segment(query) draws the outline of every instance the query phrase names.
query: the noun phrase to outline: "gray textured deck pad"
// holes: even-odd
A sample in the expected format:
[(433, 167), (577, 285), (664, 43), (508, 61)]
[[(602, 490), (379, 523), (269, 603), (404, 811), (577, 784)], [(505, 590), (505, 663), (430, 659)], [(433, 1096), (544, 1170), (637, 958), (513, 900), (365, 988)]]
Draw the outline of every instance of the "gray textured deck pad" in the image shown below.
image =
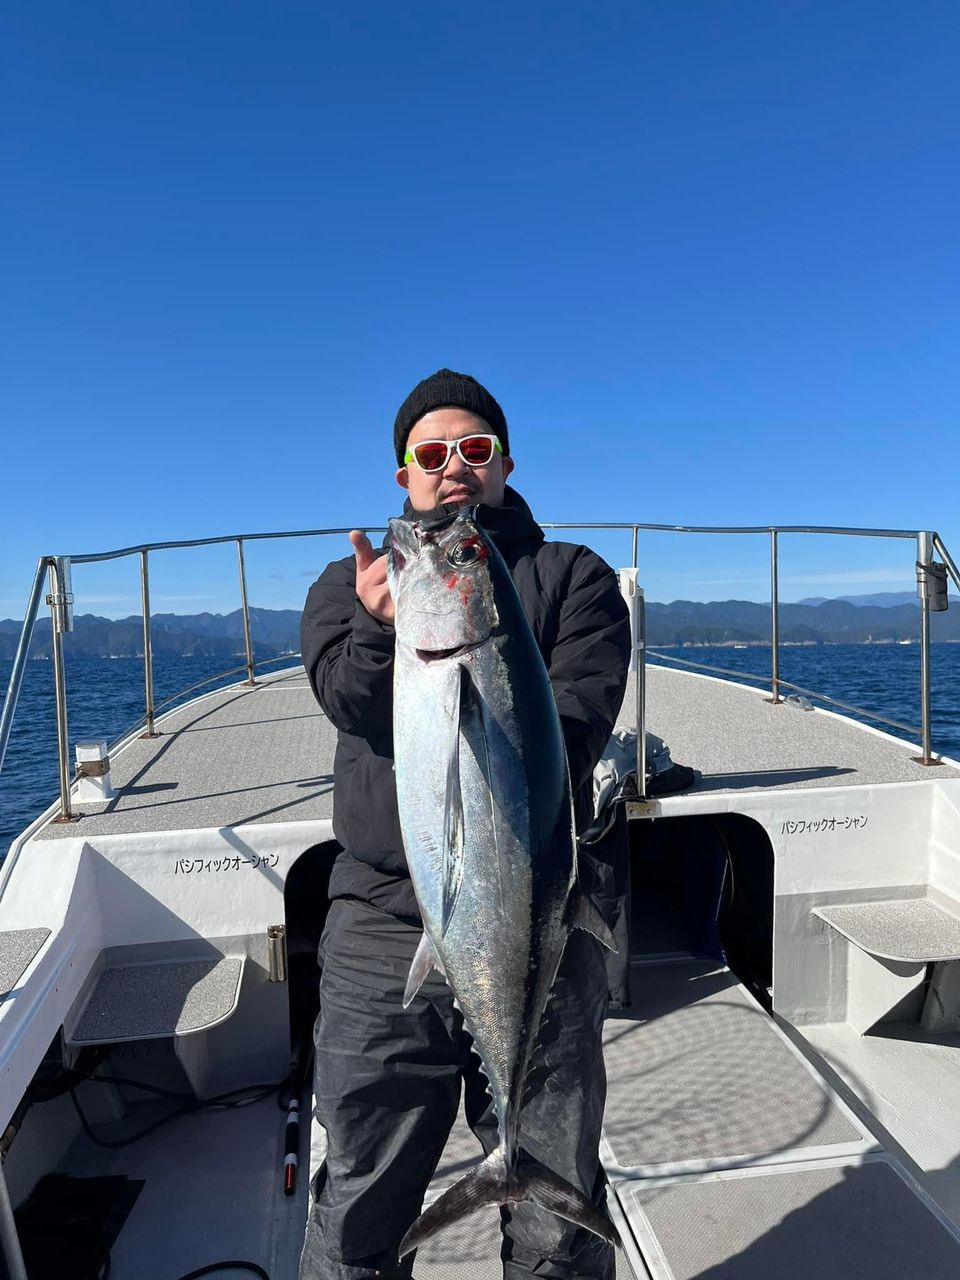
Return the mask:
[(930, 961), (960, 958), (960, 921), (926, 898), (909, 899), (822, 907), (814, 912), (863, 950), (873, 955), (896, 960)]
[(773, 1173), (767, 1175), (633, 1189), (623, 1194), (629, 1217), (638, 1206), (647, 1217), (676, 1280), (909, 1280), (955, 1280), (960, 1273), (960, 1246), (888, 1164), (880, 1162), (858, 1166)]
[[(649, 666), (647, 674), (647, 729), (665, 738), (674, 761), (699, 769), (703, 776), (692, 792), (767, 789), (790, 789), (910, 781), (960, 776), (960, 771), (945, 765), (924, 767), (911, 760), (916, 751), (870, 732), (851, 721), (786, 705), (773, 706), (764, 700), (769, 694), (727, 681), (707, 680), (677, 669)], [(634, 690), (631, 677), (619, 723), (633, 724)]]
[(741, 992), (730, 972), (691, 964), (635, 966), (631, 974), (633, 1009), (605, 1023), (604, 1037), (608, 1084), (604, 1131), (619, 1166), (633, 1168), (690, 1160), (754, 1155), (858, 1141), (861, 1135), (782, 1040), (770, 1018)]
[(104, 1042), (161, 1037), (196, 1031), (225, 1019), (235, 1007), (242, 967), (241, 959), (223, 958), (168, 962), (107, 968), (102, 973), (71, 1038), (73, 1042)]
[(49, 928), (36, 928), (0, 932), (0, 998), (13, 990), (51, 932)]
[(337, 733), (323, 715), (299, 668), (263, 679), (253, 688), (234, 686), (181, 708), (159, 723), (161, 737), (150, 740), (137, 738), (112, 757), (112, 781), (118, 795), (102, 810), (78, 808), (79, 822), (45, 827), (39, 834), (41, 839), (230, 826), (244, 824), (326, 819), (332, 817), (332, 772)]

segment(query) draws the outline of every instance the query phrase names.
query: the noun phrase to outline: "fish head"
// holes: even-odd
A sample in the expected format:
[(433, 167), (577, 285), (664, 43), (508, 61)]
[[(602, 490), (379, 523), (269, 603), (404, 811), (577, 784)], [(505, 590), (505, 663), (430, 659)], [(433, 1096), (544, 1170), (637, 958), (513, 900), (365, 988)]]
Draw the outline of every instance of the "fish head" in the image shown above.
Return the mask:
[(482, 645), (495, 632), (498, 622), (491, 571), (491, 557), (499, 554), (477, 522), (473, 508), (435, 518), (390, 520), (387, 580), (396, 606), (396, 645), (415, 652), (422, 662), (454, 657)]

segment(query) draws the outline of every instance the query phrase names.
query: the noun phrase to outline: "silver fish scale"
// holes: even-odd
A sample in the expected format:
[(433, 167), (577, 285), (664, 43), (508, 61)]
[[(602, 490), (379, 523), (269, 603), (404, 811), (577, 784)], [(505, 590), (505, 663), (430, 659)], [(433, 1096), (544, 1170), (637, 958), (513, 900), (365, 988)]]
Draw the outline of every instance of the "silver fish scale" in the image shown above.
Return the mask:
[[(437, 606), (436, 555), (403, 568), (405, 582), (398, 600), (394, 730), (398, 801), (408, 863), (424, 922), (478, 1051), (491, 1088), (507, 1159), (513, 1158), (524, 1078), (540, 1020), (568, 934), (566, 915), (575, 859), (564, 749), (554, 700), (543, 662), (517, 600), (497, 601), (496, 610), (508, 626), (483, 644), (452, 657), (423, 662), (404, 640), (404, 609), (415, 610), (415, 585), (407, 576), (421, 571), (428, 616)], [(455, 777), (463, 816), (463, 850), (445, 850), (450, 761), (455, 753), (460, 761)], [(457, 862), (463, 869), (454, 908), (443, 931), (444, 882)], [(474, 694), (461, 708), (461, 667), (467, 669)], [(445, 641), (455, 634), (447, 618), (442, 628)], [(531, 767), (539, 784), (531, 795)], [(479, 598), (493, 594), (488, 586), (479, 588)], [(419, 636), (423, 634), (422, 618), (415, 618)]]

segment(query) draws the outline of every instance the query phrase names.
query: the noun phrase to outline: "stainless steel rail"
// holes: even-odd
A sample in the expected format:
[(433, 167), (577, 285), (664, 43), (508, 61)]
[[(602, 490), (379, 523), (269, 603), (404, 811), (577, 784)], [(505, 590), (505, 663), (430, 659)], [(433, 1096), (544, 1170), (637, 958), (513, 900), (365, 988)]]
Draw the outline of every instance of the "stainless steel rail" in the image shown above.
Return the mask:
[(141, 594), (143, 627), (145, 695), (144, 738), (152, 738), (157, 736), (154, 725), (154, 694), (151, 625), (149, 591), (148, 553), (145, 549), (140, 552), (141, 572)]
[(70, 809), (69, 746), (66, 694), (66, 683), (62, 637), (67, 625), (64, 620), (64, 612), (68, 604), (62, 557), (49, 557), (48, 565), (51, 590), (48, 597), (52, 612), (52, 638), (57, 720), (58, 760), (61, 810), (53, 822), (68, 822), (76, 820)]
[(250, 686), (255, 685), (253, 651), (251, 634), (243, 546), (243, 540), (238, 538), (236, 543), (238, 560), (243, 626), (246, 659), (247, 679), (246, 683)]
[(832, 526), (695, 526), (652, 523), (614, 522), (540, 522), (542, 529), (585, 529), (628, 530), (706, 534), (768, 534), (776, 532), (783, 534), (820, 534), (908, 539), (917, 539), (917, 530), (895, 530)]
[[(61, 568), (138, 556), (140, 565), (144, 644), (145, 736), (155, 735), (155, 713), (197, 689), (245, 670), (248, 684), (253, 684), (256, 667), (282, 659), (256, 660), (252, 638), (244, 556), (244, 543), (291, 538), (341, 536), (351, 531), (349, 527), (333, 528), (235, 534), (217, 537), (141, 544), (105, 552), (39, 558), (0, 720), (0, 769), (8, 744), (46, 575), (50, 575), (52, 601), (62, 594)], [(212, 675), (154, 705), (148, 557), (152, 552), (232, 543), (236, 545), (246, 665)], [(638, 545), (640, 532), (766, 535), (770, 540), (771, 608), (771, 703), (781, 703), (781, 689), (790, 689), (915, 735), (915, 728), (786, 682), (780, 676), (778, 539), (785, 534), (848, 536), (913, 540), (917, 546), (917, 561), (921, 566), (930, 563), (935, 551), (960, 590), (960, 572), (937, 532), (834, 526), (702, 526), (630, 522), (545, 522), (542, 527), (549, 530), (625, 531), (631, 534), (632, 567), (638, 568)], [(55, 623), (52, 630), (57, 713), (58, 758), (61, 798), (60, 820), (70, 820), (66, 685), (60, 629)], [(930, 602), (926, 594), (921, 592), (921, 687), (920, 764), (938, 763), (931, 744)], [(642, 670), (638, 674), (638, 770), (645, 766), (645, 714)], [(742, 678), (745, 674), (669, 657), (672, 661)], [(644, 621), (638, 638), (641, 667), (646, 639)], [(383, 525), (364, 526), (368, 533), (383, 532)], [(643, 795), (643, 772), (637, 782)]]
[(26, 662), (42, 595), (47, 571), (47, 557), (41, 557), (38, 562), (33, 585), (29, 597), (0, 720), (0, 769), (2, 769), (22, 682)]
[[(814, 534), (905, 539), (917, 541), (917, 569), (931, 563), (934, 549), (939, 553), (956, 585), (960, 588), (960, 573), (936, 532), (832, 526), (699, 526), (618, 523), (580, 524), (565, 522), (542, 525), (546, 529), (578, 529), (631, 530), (633, 535), (633, 563), (637, 568), (637, 543), (639, 530), (703, 534), (768, 534), (771, 542), (770, 570), (771, 574), (771, 703), (782, 703), (779, 692), (786, 685), (779, 677), (779, 601), (778, 578), (778, 536), (782, 534)], [(921, 724), (919, 730), (921, 754), (913, 759), (921, 765), (935, 765), (940, 762), (932, 749), (930, 647), (930, 601), (926, 590), (920, 593), (921, 613)], [(858, 713), (885, 723), (893, 723), (858, 707)], [(645, 725), (638, 719), (638, 738), (645, 734)]]
[[(144, 552), (172, 549), (182, 549), (231, 543), (290, 538), (338, 535), (347, 535), (357, 525), (349, 527), (276, 532), (235, 534), (208, 538), (141, 544), (107, 552), (72, 555), (65, 557), (75, 564), (97, 563), (126, 557)], [(384, 532), (386, 526), (364, 526), (366, 532)]]
[(778, 531), (771, 531), (771, 697), (770, 701), (775, 704), (780, 703), (779, 656), (779, 599), (778, 576)]

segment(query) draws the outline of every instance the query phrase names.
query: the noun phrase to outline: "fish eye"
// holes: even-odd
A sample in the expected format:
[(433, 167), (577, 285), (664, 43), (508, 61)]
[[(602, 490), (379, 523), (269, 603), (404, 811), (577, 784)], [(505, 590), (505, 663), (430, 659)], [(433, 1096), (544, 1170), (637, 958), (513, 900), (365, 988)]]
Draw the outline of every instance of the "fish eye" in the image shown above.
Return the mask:
[(483, 557), (477, 538), (473, 537), (456, 544), (447, 554), (448, 563), (453, 567), (458, 568), (468, 566)]

